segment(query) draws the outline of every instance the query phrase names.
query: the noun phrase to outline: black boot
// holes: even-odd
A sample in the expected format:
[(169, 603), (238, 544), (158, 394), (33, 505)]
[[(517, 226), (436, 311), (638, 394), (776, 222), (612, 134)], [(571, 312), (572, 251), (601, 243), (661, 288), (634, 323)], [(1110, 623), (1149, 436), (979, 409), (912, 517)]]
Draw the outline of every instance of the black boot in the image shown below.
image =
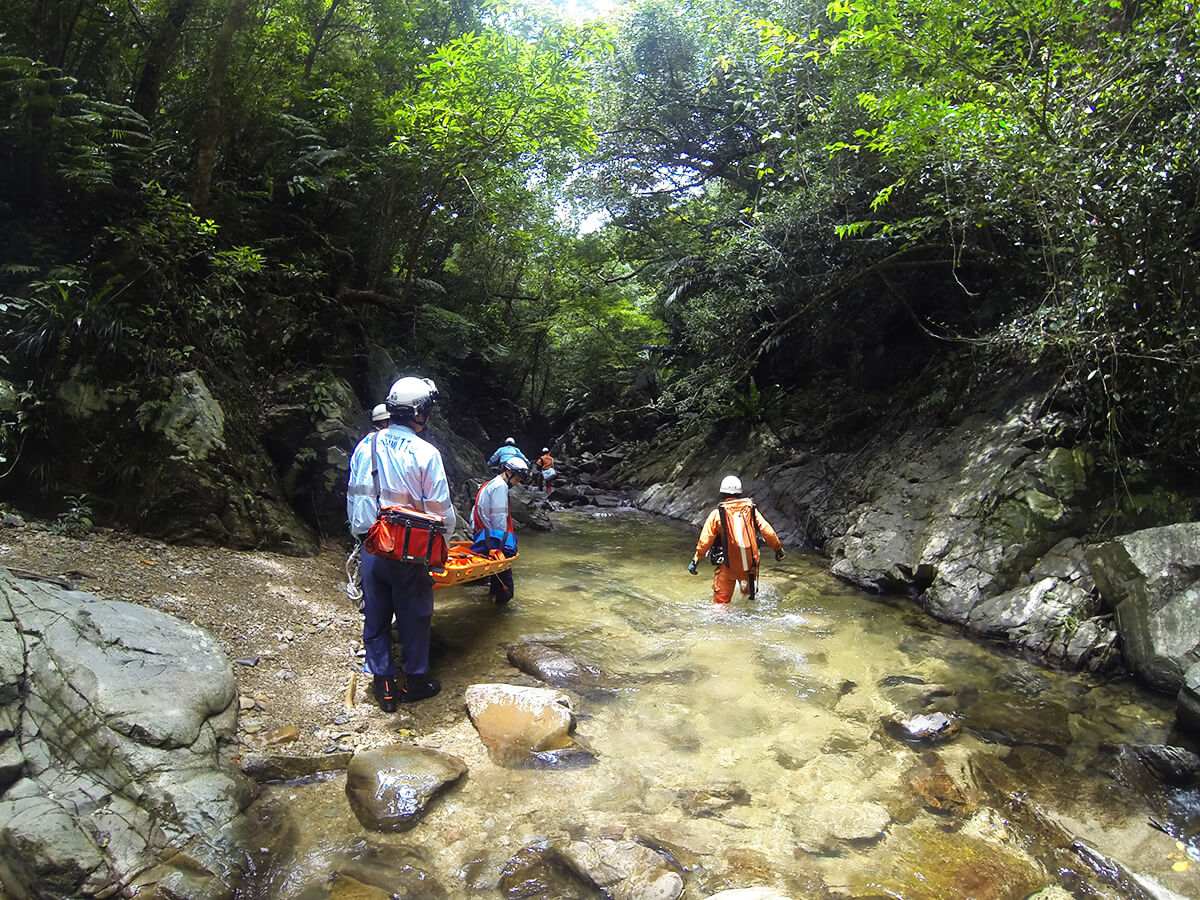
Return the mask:
[(419, 701), (433, 696), (440, 692), (441, 686), (439, 681), (426, 675), (406, 675), (405, 684), (399, 695), (399, 701), (403, 703), (410, 703)]
[(397, 708), (396, 679), (392, 677), (374, 676), (372, 685), (373, 693), (382, 711), (388, 713), (395, 712)]

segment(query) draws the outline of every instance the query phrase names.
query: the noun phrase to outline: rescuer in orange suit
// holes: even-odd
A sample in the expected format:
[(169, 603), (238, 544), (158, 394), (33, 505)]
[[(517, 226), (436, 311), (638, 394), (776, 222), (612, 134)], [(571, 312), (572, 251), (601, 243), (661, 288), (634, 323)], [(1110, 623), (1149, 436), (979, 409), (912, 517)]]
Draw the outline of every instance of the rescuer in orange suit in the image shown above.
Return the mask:
[(726, 476), (719, 487), (720, 501), (717, 508), (710, 513), (702, 529), (695, 553), (688, 567), (689, 572), (695, 576), (699, 559), (707, 553), (715, 566), (713, 582), (713, 603), (728, 604), (731, 600), (735, 584), (742, 581), (741, 594), (754, 598), (759, 564), (758, 540), (760, 536), (773, 550), (778, 561), (786, 556), (781, 542), (773, 528), (755, 507), (752, 499), (742, 495), (742, 484), (737, 476)]

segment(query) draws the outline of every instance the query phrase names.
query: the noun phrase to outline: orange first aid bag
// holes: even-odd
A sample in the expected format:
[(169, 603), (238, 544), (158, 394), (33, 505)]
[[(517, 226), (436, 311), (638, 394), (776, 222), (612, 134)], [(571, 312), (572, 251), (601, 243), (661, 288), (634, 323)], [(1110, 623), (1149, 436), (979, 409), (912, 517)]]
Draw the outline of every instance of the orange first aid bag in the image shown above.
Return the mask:
[(444, 536), (445, 526), (443, 518), (400, 506), (383, 507), (366, 535), (365, 546), (368, 551), (378, 556), (408, 562), (419, 563), (434, 569), (443, 569), (448, 559), (448, 546)]

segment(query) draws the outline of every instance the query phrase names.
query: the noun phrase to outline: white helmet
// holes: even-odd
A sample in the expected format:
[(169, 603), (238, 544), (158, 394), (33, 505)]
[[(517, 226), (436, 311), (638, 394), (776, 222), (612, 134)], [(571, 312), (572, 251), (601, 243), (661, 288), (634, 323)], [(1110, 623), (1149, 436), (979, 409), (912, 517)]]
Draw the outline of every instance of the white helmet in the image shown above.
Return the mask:
[(542, 453), (545, 454), (549, 453), (550, 451), (548, 447), (543, 447), (542, 449)]
[(387, 408), (387, 405), (382, 403), (375, 406), (371, 415), (372, 422), (382, 422), (390, 420), (390, 414)]
[(506, 445), (515, 446), (515, 439), (512, 437), (508, 437), (504, 440)]
[(512, 456), (503, 461), (502, 466), (503, 471), (515, 474), (523, 479), (528, 477), (530, 472), (528, 463), (520, 457), (516, 456)]
[(738, 495), (742, 494), (742, 484), (740, 480), (737, 476), (730, 475), (725, 477), (722, 481), (719, 488), (719, 493), (723, 494)]
[(429, 379), (409, 376), (401, 378), (392, 384), (386, 399), (386, 407), (390, 414), (427, 413), (437, 399), (438, 393), (433, 381)]

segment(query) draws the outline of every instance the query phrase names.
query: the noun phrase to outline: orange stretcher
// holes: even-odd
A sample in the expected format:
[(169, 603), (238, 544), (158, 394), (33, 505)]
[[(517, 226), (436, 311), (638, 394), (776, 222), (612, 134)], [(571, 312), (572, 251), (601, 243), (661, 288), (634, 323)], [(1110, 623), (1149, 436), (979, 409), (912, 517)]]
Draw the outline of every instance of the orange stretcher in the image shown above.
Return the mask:
[(498, 550), (493, 550), (486, 556), (471, 552), (469, 542), (450, 542), (448, 546), (448, 558), (443, 571), (431, 571), (435, 589), (467, 583), (510, 569), (519, 554), (507, 558)]

